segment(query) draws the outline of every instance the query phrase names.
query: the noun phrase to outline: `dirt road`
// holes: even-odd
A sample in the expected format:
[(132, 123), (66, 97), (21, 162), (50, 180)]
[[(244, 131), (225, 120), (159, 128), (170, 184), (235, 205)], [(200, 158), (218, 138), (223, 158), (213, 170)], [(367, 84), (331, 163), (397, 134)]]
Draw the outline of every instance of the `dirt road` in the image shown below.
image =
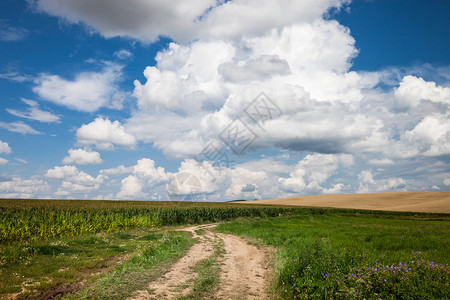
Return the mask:
[[(266, 250), (257, 247), (249, 244), (246, 240), (236, 236), (212, 232), (210, 229), (216, 225), (201, 225), (182, 229), (182, 230), (191, 232), (198, 241), (191, 247), (186, 255), (176, 263), (158, 280), (150, 282), (146, 290), (139, 291), (135, 297), (129, 299), (137, 300), (144, 299), (176, 299), (181, 296), (186, 295), (192, 290), (193, 280), (197, 275), (193, 269), (198, 262), (211, 256), (214, 252), (214, 245), (220, 244), (225, 251), (224, 255), (218, 258), (218, 264), (220, 267), (220, 283), (217, 291), (212, 295), (207, 296), (210, 299), (267, 299), (268, 297), (266, 290), (269, 285), (271, 272)], [(199, 229), (203, 229), (201, 234), (197, 233)]]

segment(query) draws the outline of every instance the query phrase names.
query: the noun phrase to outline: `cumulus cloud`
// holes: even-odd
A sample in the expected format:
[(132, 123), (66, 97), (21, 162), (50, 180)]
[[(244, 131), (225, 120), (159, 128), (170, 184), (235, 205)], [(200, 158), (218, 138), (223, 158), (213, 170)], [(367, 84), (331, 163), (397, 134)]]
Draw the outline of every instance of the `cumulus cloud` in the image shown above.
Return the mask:
[(45, 180), (30, 178), (32, 179), (23, 179), (20, 177), (14, 177), (7, 180), (0, 182), (0, 198), (42, 198), (47, 196), (51, 188)]
[(1, 141), (0, 142), (0, 154), (4, 154), (2, 153), (8, 154), (12, 152), (12, 151), (8, 143)]
[(47, 170), (46, 174), (44, 176), (48, 178), (53, 179), (61, 180), (62, 182), (60, 186), (55, 193), (56, 196), (67, 196), (73, 193), (87, 193), (96, 190), (100, 189), (100, 185), (104, 180), (104, 176), (101, 174), (94, 178), (94, 177), (82, 171), (79, 171), (78, 168), (72, 165), (65, 166), (56, 166), (52, 169)]
[(450, 154), (450, 128), (449, 115), (448, 114), (434, 114), (425, 116), (413, 129), (407, 130), (401, 135), (400, 140), (393, 143), (393, 147), (394, 151), (391, 151), (390, 155), (391, 155), (403, 158), (409, 158), (419, 156), (423, 156), (438, 157)]
[(18, 117), (24, 118), (50, 123), (59, 122), (60, 118), (60, 117), (48, 111), (44, 111), (40, 109), (39, 108), (39, 104), (35, 101), (22, 98), (21, 100), (29, 106), (29, 108), (25, 111), (21, 111), (7, 108), (6, 110), (11, 114)]
[(134, 0), (125, 2), (118, 0), (98, 0), (94, 1), (80, 0), (59, 1), (55, 0), (36, 0), (31, 2), (40, 10), (61, 18), (72, 23), (83, 23), (97, 31), (107, 38), (118, 36), (129, 37), (146, 42), (151, 42), (157, 40), (159, 36), (169, 36), (175, 40), (184, 42), (197, 39), (216, 38), (232, 39), (244, 35), (254, 35), (260, 34), (272, 28), (279, 28), (295, 22), (307, 22), (319, 18), (332, 7), (339, 7), (350, 1), (346, 0), (310, 0), (304, 1), (286, 0), (282, 1), (270, 0), (263, 1), (257, 0), (237, 0), (229, 1), (203, 0), (195, 0), (188, 3), (182, 0), (175, 0), (169, 4), (156, 0), (144, 1)]
[[(169, 48), (159, 53), (156, 58), (157, 62), (157, 67), (147, 67), (144, 72), (147, 81), (143, 84), (136, 80), (134, 82), (135, 88), (133, 94), (137, 99), (139, 108), (146, 110), (160, 107), (174, 110), (197, 111), (202, 109), (202, 105), (206, 102), (213, 106), (216, 101), (222, 102), (226, 95), (225, 88), (219, 83), (220, 75), (218, 71), (218, 67), (231, 59), (234, 53), (234, 48), (231, 44), (221, 41), (216, 41), (206, 42), (200, 41), (188, 46), (183, 46), (173, 43), (169, 44)], [(204, 57), (208, 57), (208, 63), (205, 63)]]
[(94, 112), (98, 110), (102, 107), (121, 109), (122, 107), (121, 103), (123, 95), (119, 90), (117, 84), (121, 77), (121, 72), (122, 66), (110, 63), (106, 63), (104, 69), (99, 72), (84, 72), (77, 74), (73, 80), (65, 79), (57, 75), (51, 75), (43, 74), (36, 79), (36, 84), (32, 90), (44, 100), (50, 101), (58, 105), (64, 106), (75, 110), (87, 112)]
[(369, 170), (362, 170), (358, 176), (359, 186), (357, 192), (360, 193), (383, 192), (396, 191), (402, 191), (406, 190), (406, 186), (407, 184), (405, 180), (401, 178), (395, 177), (384, 179), (374, 179), (372, 172)]
[(344, 167), (347, 167), (353, 164), (353, 157), (350, 155), (339, 154), (341, 155), (325, 154), (316, 153), (312, 155), (308, 155), (297, 164), (294, 169), (287, 178), (279, 178), (278, 182), (279, 182), (283, 190), (294, 193), (303, 193), (307, 192), (320, 193), (320, 192), (325, 193), (338, 192), (345, 186), (341, 183), (334, 184), (330, 189), (322, 186), (331, 176), (335, 174), (338, 169), (340, 164)]
[(117, 145), (129, 148), (135, 147), (136, 139), (130, 134), (126, 130), (122, 124), (118, 121), (111, 122), (109, 119), (106, 119), (99, 117), (89, 124), (84, 124), (78, 129), (76, 133), (78, 144), (86, 146), (95, 145), (98, 149), (109, 150), (114, 149), (114, 145)]
[(426, 81), (422, 78), (409, 75), (404, 77), (400, 83), (399, 87), (395, 89), (396, 104), (398, 109), (404, 109), (416, 106), (423, 100), (438, 103), (446, 104), (446, 106), (450, 105), (450, 88), (446, 87), (439, 86), (434, 82)]
[[(265, 139), (259, 139), (256, 148), (276, 145), (284, 149), (317, 151), (340, 152), (354, 141), (365, 139), (377, 128), (377, 120), (370, 116), (366, 116), (357, 111), (354, 104), (363, 98), (362, 89), (372, 85), (353, 72), (346, 72), (350, 66), (350, 62), (357, 52), (348, 30), (334, 21), (317, 20), (311, 23), (298, 24), (284, 28), (281, 32), (271, 31), (259, 37), (245, 37), (240, 42), (222, 41), (198, 41), (185, 46), (174, 43), (156, 55), (157, 65), (146, 68), (144, 74), (147, 80), (144, 84), (136, 80), (133, 95), (137, 98), (139, 110), (127, 122), (127, 127), (135, 136), (160, 148), (167, 154), (175, 157), (196, 155), (212, 138), (216, 138), (237, 116), (242, 116), (243, 111), (261, 91), (265, 91), (283, 109), (283, 117), (266, 125)], [(181, 125), (167, 126), (170, 120)], [(207, 62), (202, 58), (209, 57)]]
[(44, 134), (34, 129), (30, 126), (20, 121), (17, 122), (13, 122), (9, 123), (4, 122), (0, 122), (0, 127), (1, 127), (8, 130), (8, 131), (20, 133), (25, 134)]
[(69, 155), (64, 158), (62, 162), (64, 164), (78, 164), (82, 165), (89, 164), (99, 164), (103, 163), (103, 161), (100, 157), (100, 153), (99, 153), (95, 151), (83, 149), (69, 149), (68, 151)]
[(104, 169), (100, 171), (100, 174), (107, 175), (119, 175), (131, 173), (133, 171), (133, 167), (132, 166), (128, 167), (123, 166), (125, 165), (121, 165), (115, 168)]
[(151, 188), (152, 188), (159, 184), (164, 183), (168, 181), (170, 177), (170, 173), (167, 173), (164, 168), (160, 167), (155, 167), (155, 163), (152, 159), (144, 158), (137, 161), (136, 165), (133, 166), (132, 174), (125, 178), (121, 182), (121, 188), (116, 197), (123, 198), (136, 198), (148, 197), (151, 192)]
[[(192, 159), (187, 159), (181, 162), (178, 172), (173, 175), (188, 174), (200, 182), (200, 189), (205, 198), (209, 201), (222, 201), (225, 199), (231, 200), (242, 199), (260, 199), (262, 193), (268, 195), (273, 185), (269, 184), (269, 177), (265, 171), (261, 170), (249, 170), (245, 165), (238, 165), (233, 168), (229, 167), (218, 168), (209, 161), (198, 162)], [(189, 189), (184, 191), (186, 194), (192, 192)], [(181, 189), (179, 193), (184, 192)]]

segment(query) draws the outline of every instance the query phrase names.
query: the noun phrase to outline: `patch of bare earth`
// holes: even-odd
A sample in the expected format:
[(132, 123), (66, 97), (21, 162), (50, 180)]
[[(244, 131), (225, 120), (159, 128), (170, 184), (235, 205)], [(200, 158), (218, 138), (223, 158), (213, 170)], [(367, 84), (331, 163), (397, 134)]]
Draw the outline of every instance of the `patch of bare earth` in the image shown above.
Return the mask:
[[(171, 267), (164, 276), (157, 280), (149, 283), (147, 290), (139, 291), (135, 297), (129, 299), (137, 300), (146, 299), (176, 299), (181, 296), (186, 295), (192, 290), (194, 278), (197, 276), (193, 269), (198, 262), (211, 256), (214, 252), (214, 245), (221, 240), (225, 251), (225, 255), (219, 258), (218, 262), (220, 267), (220, 284), (217, 292), (209, 297), (215, 299), (268, 299), (266, 290), (270, 283), (270, 269), (266, 251), (248, 243), (244, 239), (231, 235), (219, 233), (214, 233), (209, 230), (216, 225), (205, 225), (181, 229), (191, 232), (198, 242), (191, 247), (186, 255)], [(206, 233), (199, 235), (195, 232), (199, 229), (204, 229)]]
[(248, 244), (246, 240), (232, 235), (219, 233), (218, 236), (223, 240), (226, 253), (221, 263), (220, 285), (219, 290), (216, 295), (217, 299), (268, 299), (267, 288), (270, 284), (270, 265), (266, 253), (262, 250), (253, 245)]

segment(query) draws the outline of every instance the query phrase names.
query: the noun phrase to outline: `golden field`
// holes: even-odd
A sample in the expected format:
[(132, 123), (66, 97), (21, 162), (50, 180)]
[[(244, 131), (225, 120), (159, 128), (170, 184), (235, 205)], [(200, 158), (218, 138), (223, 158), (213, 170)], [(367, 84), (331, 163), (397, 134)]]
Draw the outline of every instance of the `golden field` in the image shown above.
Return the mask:
[(237, 202), (235, 203), (252, 204), (266, 204), (281, 205), (315, 207), (350, 208), (355, 209), (382, 210), (391, 211), (419, 212), (436, 213), (450, 213), (450, 192), (390, 192), (388, 193), (352, 194), (343, 194), (304, 196), (276, 199)]

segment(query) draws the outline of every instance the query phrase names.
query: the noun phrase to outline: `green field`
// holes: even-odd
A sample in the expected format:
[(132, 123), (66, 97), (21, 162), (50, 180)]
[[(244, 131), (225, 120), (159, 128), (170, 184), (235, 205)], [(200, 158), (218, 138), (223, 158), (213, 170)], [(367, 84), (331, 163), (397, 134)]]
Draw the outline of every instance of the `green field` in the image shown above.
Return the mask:
[(450, 224), (448, 218), (437, 217), (397, 216), (387, 214), (375, 216), (343, 214), (335, 212), (331, 214), (240, 220), (216, 227), (217, 231), (244, 236), (264, 245), (269, 245), (278, 249), (276, 256), (276, 269), (274, 287), (286, 299), (328, 299), (332, 298), (379, 299), (450, 299), (450, 269), (448, 265), (450, 258)]
[[(269, 245), (277, 249), (274, 257), (275, 269), (273, 289), (285, 299), (322, 299), (335, 298), (386, 299), (449, 298), (449, 215), (316, 208), (280, 207), (265, 205), (244, 205), (229, 203), (190, 203), (123, 201), (32, 200), (2, 199), (0, 205), (0, 299), (14, 294), (24, 297), (45, 293), (66, 295), (70, 297), (90, 299), (95, 294), (97, 299), (122, 299), (161, 274), (167, 266), (184, 254), (193, 241), (186, 232), (173, 232), (177, 226), (226, 221), (215, 230), (244, 236), (261, 245)], [(69, 295), (77, 290), (75, 297)]]

